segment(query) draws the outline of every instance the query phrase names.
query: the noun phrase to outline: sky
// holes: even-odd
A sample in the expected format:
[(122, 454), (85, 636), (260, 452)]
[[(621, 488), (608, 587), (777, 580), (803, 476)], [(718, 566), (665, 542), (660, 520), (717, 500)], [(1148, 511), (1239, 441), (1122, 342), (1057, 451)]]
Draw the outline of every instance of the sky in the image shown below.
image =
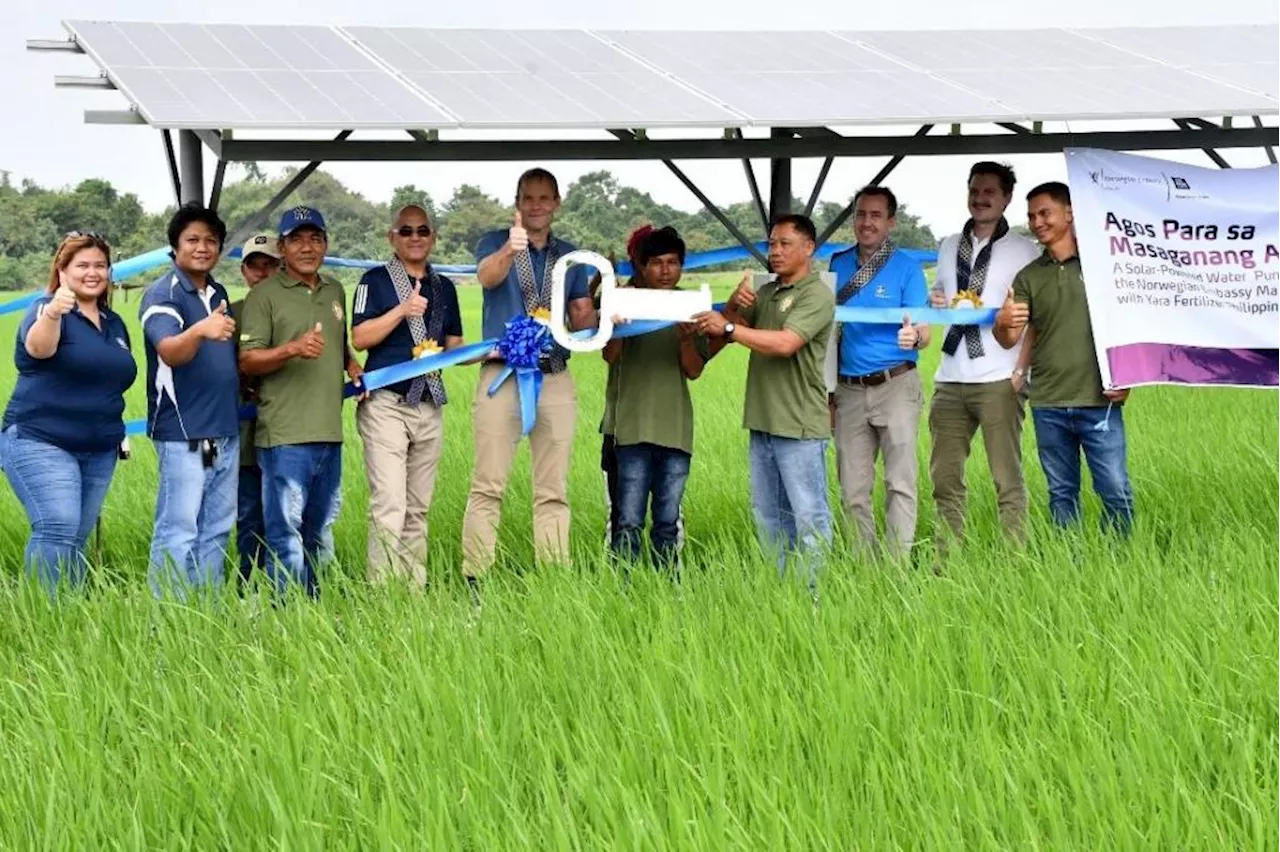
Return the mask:
[[(502, 0), (455, 4), (325, 0), (270, 6), (258, 0), (223, 0), (200, 11), (165, 0), (46, 0), (38, 3), (3, 0), (7, 30), (0, 40), (0, 98), (13, 125), (0, 138), (0, 166), (16, 181), (28, 178), (46, 186), (71, 186), (86, 178), (106, 178), (122, 191), (136, 193), (147, 210), (159, 210), (174, 200), (159, 132), (144, 126), (86, 126), (82, 116), (85, 109), (122, 109), (128, 104), (119, 93), (53, 88), (54, 74), (95, 75), (98, 69), (86, 56), (26, 51), (27, 38), (65, 38), (62, 19), (189, 21), (254, 24), (356, 24), (431, 27), (693, 29), (946, 29), (1275, 23), (1280, 15), (1274, 0), (1216, 0), (1211, 4), (1181, 0), (1081, 0), (1053, 5), (1016, 0), (985, 0), (972, 6), (941, 0), (912, 0), (896, 3), (815, 2), (788, 4), (758, 0), (647, 0), (644, 4), (562, 0), (546, 6)], [(460, 183), (472, 183), (505, 201), (512, 197), (516, 175), (532, 163), (333, 163), (324, 168), (373, 201), (387, 200), (395, 186), (414, 183), (443, 203)], [(940, 237), (960, 229), (965, 219), (965, 180), (972, 157), (908, 157), (884, 183)], [(660, 162), (550, 162), (564, 188), (584, 172), (609, 168), (621, 182), (646, 190), (658, 201), (683, 210), (696, 210), (700, 203)], [(685, 161), (678, 164), (716, 203), (727, 204), (750, 197), (741, 161)], [(884, 164), (881, 158), (840, 158), (831, 169), (821, 198), (843, 203)], [(1046, 180), (1066, 180), (1063, 155), (996, 157), (1013, 165), (1022, 190)], [(793, 194), (806, 199), (822, 162), (818, 158), (793, 163)], [(1223, 150), (1233, 167), (1263, 165), (1266, 158), (1260, 150)], [(1153, 156), (1200, 165), (1212, 165), (1200, 151), (1165, 151)], [(768, 196), (768, 161), (755, 161), (761, 192)], [(1101, 124), (1046, 125), (1045, 130), (1087, 130)], [(1107, 123), (1109, 130), (1164, 125)], [(547, 133), (509, 133), (506, 138), (547, 138)], [(483, 134), (452, 132), (444, 138), (485, 138)], [(210, 183), (214, 162), (206, 152), (206, 188)], [(1011, 223), (1023, 220), (1016, 201), (1010, 212)], [(268, 174), (276, 174), (284, 164), (263, 164)], [(908, 134), (914, 127), (873, 131)]]

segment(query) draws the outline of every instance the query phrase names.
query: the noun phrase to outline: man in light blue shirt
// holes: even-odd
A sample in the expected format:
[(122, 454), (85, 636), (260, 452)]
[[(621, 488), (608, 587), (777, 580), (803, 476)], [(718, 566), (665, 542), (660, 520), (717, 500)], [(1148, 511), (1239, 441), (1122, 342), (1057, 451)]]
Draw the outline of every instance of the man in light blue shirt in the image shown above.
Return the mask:
[(896, 223), (897, 199), (888, 187), (866, 186), (855, 195), (854, 234), (858, 245), (833, 256), (829, 268), (837, 277), (837, 306), (902, 309), (902, 324), (838, 323), (838, 382), (833, 398), (838, 475), (845, 509), (867, 556), (880, 549), (871, 501), (877, 455), (883, 455), (885, 475), (886, 554), (896, 558), (907, 555), (913, 543), (916, 525), (917, 435), (923, 404), (923, 392), (917, 364), (919, 350), (929, 345), (930, 327), (910, 321), (912, 309), (928, 307), (929, 299), (925, 277), (918, 263), (895, 248), (889, 234)]

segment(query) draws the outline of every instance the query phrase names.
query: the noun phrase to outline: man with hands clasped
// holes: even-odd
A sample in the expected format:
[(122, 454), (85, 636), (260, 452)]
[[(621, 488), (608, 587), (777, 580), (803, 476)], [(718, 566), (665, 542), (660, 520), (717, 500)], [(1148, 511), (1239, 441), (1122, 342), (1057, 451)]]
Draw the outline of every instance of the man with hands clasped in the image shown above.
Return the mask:
[(1063, 528), (1080, 520), (1080, 455), (1082, 450), (1103, 507), (1102, 526), (1128, 534), (1133, 520), (1133, 494), (1127, 470), (1125, 434), (1122, 407), (1130, 391), (1103, 388), (1075, 235), (1069, 187), (1060, 182), (1049, 182), (1036, 187), (1027, 194), (1029, 227), (1045, 251), (1017, 274), (995, 322), (994, 336), (1001, 346), (1011, 350), (1027, 333), (1032, 377), (1030, 400), (1039, 456), (1047, 481), (1052, 522)]
[(149, 579), (153, 594), (182, 594), (191, 588), (220, 586), (224, 578), (224, 565), (230, 533), (236, 517), (239, 462), (239, 383), (233, 321), (226, 291), (212, 276), (226, 235), (226, 226), (213, 211), (194, 203), (182, 206), (169, 221), (168, 236), (174, 267), (146, 289), (139, 308), (147, 363), (148, 434), (154, 443), (159, 463), (159, 480), (149, 563)]

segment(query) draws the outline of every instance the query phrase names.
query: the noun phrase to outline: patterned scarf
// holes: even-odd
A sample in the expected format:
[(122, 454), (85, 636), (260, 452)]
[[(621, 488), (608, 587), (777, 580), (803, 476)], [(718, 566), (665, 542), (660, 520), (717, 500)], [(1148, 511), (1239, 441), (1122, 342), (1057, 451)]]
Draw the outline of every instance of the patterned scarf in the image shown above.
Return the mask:
[[(957, 252), (957, 293), (967, 291), (977, 296), (982, 296), (993, 246), (1010, 231), (1007, 222), (1002, 215), (992, 236), (979, 252), (975, 263), (972, 257), (972, 243), (973, 219), (968, 220), (963, 229)], [(979, 329), (976, 325), (951, 325), (942, 347), (947, 355), (955, 355), (961, 336), (965, 341), (969, 359), (982, 358), (985, 353)]]
[[(515, 264), (526, 313), (530, 318), (538, 308), (550, 309), (552, 270), (559, 258), (555, 239), (549, 232), (541, 287), (538, 286), (533, 267), (531, 253), (528, 248), (515, 254)], [(555, 344), (541, 359), (541, 370), (546, 373), (559, 373), (567, 368), (567, 351)]]
[[(426, 340), (440, 341), (443, 333), (444, 308), (441, 282), (438, 274), (428, 263), (427, 270), (427, 297), (429, 301), (426, 317), (412, 316), (406, 318), (415, 346)], [(417, 405), (421, 401), (425, 390), (429, 390), (431, 400), (436, 407), (442, 406), (448, 401), (440, 371), (413, 378), (405, 396), (408, 404)], [(413, 288), (409, 274), (400, 259), (394, 255), (386, 265), (401, 304), (413, 296)]]
[(844, 305), (852, 298), (882, 270), (896, 248), (891, 238), (887, 237), (866, 262), (861, 264), (857, 271), (839, 292), (837, 299), (837, 305)]

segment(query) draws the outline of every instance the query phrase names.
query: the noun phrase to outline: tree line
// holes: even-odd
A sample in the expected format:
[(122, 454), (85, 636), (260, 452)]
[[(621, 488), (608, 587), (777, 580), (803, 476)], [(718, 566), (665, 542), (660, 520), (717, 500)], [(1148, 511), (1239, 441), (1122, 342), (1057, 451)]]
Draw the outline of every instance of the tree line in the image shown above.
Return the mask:
[[(121, 193), (106, 179), (86, 179), (72, 188), (47, 188), (25, 179), (15, 186), (9, 173), (0, 171), (0, 290), (28, 290), (42, 286), (47, 279), (51, 253), (63, 235), (72, 230), (93, 231), (106, 238), (119, 260), (157, 248), (165, 244), (165, 226), (175, 207), (148, 213), (133, 193)], [(514, 213), (510, 198), (500, 200), (469, 183), (458, 186), (449, 199), (439, 204), (427, 192), (412, 184), (397, 187), (386, 201), (372, 201), (322, 170), (317, 170), (281, 206), (304, 204), (320, 208), (329, 225), (331, 253), (343, 257), (380, 260), (389, 254), (385, 235), (391, 210), (410, 201), (426, 206), (439, 233), (432, 259), (438, 263), (473, 263), (473, 248), (483, 232), (508, 225)], [(641, 189), (621, 185), (609, 170), (592, 171), (563, 189), (563, 202), (554, 232), (581, 247), (624, 258), (626, 238), (634, 228), (647, 222), (677, 227), (691, 252), (737, 244), (730, 232), (705, 209), (690, 213), (659, 203)], [(292, 167), (269, 179), (255, 164), (249, 164), (222, 192), (218, 212), (231, 228), (257, 210), (297, 172)], [(901, 246), (935, 249), (937, 238), (902, 204), (893, 237)], [(763, 228), (756, 205), (749, 199), (722, 208), (727, 217), (750, 238), (763, 239)], [(820, 230), (837, 216), (844, 204), (828, 201), (819, 203), (813, 215)], [(229, 284), (237, 279), (230, 266), (219, 273)], [(835, 239), (849, 241), (847, 223)], [(804, 201), (795, 197), (792, 210), (804, 210)]]

